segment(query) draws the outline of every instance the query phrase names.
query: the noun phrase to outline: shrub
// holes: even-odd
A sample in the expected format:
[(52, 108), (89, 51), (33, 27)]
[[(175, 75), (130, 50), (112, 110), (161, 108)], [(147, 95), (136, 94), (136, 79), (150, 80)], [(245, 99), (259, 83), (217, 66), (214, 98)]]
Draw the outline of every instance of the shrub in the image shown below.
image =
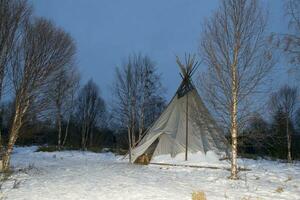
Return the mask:
[(58, 148), (55, 146), (42, 146), (38, 147), (39, 148), (35, 151), (38, 152), (53, 152), (58, 151)]

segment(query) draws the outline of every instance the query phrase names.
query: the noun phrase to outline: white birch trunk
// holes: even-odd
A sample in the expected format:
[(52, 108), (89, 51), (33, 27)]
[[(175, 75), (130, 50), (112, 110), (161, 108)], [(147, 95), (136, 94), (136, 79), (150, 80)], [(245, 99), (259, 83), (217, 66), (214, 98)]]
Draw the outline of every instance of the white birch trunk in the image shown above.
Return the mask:
[(286, 126), (287, 142), (287, 148), (288, 152), (287, 159), (290, 164), (292, 162), (291, 149), (291, 135), (289, 131), (289, 118), (287, 115), (286, 120)]
[(233, 179), (238, 179), (237, 173), (238, 175), (237, 158), (237, 146), (238, 126), (237, 122), (238, 102), (238, 96), (237, 91), (238, 83), (237, 76), (238, 52), (239, 46), (238, 44), (235, 48), (234, 55), (234, 61), (231, 68), (232, 72), (232, 93), (231, 112), (231, 136), (232, 142), (231, 146), (232, 150), (231, 167), (231, 174), (230, 178)]

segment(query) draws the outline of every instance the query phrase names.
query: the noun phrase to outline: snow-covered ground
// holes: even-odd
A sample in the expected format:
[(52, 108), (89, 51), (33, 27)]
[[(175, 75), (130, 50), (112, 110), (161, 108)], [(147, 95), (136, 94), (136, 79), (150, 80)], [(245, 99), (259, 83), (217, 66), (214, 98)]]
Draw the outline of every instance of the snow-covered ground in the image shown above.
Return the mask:
[(12, 160), (12, 164), (17, 171), (2, 185), (0, 198), (11, 200), (115, 200), (119, 200), (123, 199), (134, 200), (190, 200), (192, 192), (197, 191), (204, 191), (208, 200), (217, 199), (280, 199), (292, 200), (300, 199), (300, 163), (290, 165), (283, 163), (273, 161), (259, 160), (246, 160), (240, 161), (240, 164), (252, 170), (240, 173), (241, 180), (235, 181), (227, 179), (230, 171), (219, 169), (215, 169), (159, 166), (153, 165), (144, 166), (140, 165), (131, 165), (127, 163), (118, 156), (117, 157), (110, 153), (97, 154), (88, 152), (70, 151), (48, 153), (40, 152), (34, 152), (35, 147), (28, 147), (26, 148), (16, 148)]
[[(171, 155), (160, 155), (153, 158), (152, 158), (151, 162), (160, 164), (161, 163), (166, 163), (178, 165), (191, 166), (211, 167), (226, 168), (230, 168), (230, 162), (225, 160), (221, 161), (218, 159), (221, 157), (217, 155), (212, 151), (209, 151), (205, 154), (201, 152), (190, 154), (189, 152), (188, 156), (188, 160), (186, 162), (185, 160), (185, 153), (181, 153), (175, 156), (175, 158), (172, 158)], [(221, 156), (222, 157), (224, 157), (225, 156)]]

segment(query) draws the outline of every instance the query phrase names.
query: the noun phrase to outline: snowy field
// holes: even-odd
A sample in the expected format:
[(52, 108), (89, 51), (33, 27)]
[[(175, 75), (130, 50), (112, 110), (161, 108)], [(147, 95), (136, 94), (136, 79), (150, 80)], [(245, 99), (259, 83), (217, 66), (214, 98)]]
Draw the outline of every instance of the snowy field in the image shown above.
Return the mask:
[(16, 172), (1, 186), (1, 195), (0, 199), (17, 200), (122, 200), (190, 200), (192, 192), (197, 191), (204, 191), (208, 200), (219, 199), (281, 199), (292, 200), (300, 199), (300, 163), (290, 165), (283, 163), (272, 161), (260, 160), (256, 161), (252, 160), (240, 160), (241, 165), (251, 169), (250, 171), (240, 173), (241, 180), (235, 181), (227, 179), (229, 172), (221, 169), (199, 169), (183, 167), (173, 167), (148, 165), (150, 166), (133, 165), (127, 164), (126, 161), (109, 153), (98, 154), (89, 152), (69, 151), (48, 153), (40, 152), (35, 152), (35, 147), (25, 148), (16, 148), (12, 160), (12, 164), (15, 168)]

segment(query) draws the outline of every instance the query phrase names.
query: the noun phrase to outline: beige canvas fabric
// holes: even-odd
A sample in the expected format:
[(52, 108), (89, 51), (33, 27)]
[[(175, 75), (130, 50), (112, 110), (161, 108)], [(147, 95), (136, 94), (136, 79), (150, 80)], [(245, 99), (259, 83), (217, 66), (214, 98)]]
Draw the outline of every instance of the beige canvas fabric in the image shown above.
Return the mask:
[(196, 89), (193, 89), (184, 96), (179, 99), (177, 93), (166, 109), (148, 131), (138, 145), (132, 151), (132, 161), (134, 161), (140, 156), (145, 153), (152, 143), (159, 139), (159, 141), (155, 149), (153, 156), (169, 154), (173, 157), (180, 153), (185, 152), (186, 136), (186, 108), (187, 94), (188, 96), (188, 152), (191, 153), (213, 151), (218, 154), (225, 152), (227, 153), (228, 147), (226, 140), (222, 132), (218, 128), (215, 122), (203, 103)]

